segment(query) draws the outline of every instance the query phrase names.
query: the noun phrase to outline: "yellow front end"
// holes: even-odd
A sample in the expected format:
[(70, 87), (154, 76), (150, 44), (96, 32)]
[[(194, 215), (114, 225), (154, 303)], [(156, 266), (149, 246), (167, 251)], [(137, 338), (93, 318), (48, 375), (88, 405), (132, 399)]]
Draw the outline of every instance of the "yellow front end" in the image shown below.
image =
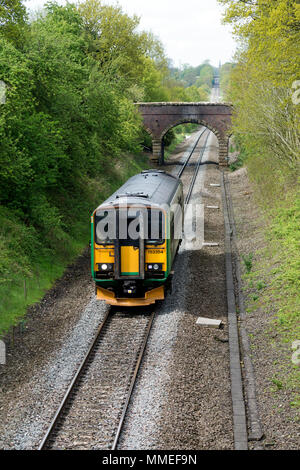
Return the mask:
[(121, 249), (121, 276), (137, 276), (140, 274), (139, 271), (139, 249), (138, 247), (130, 246), (122, 246)]
[(97, 271), (97, 265), (100, 264), (110, 264), (110, 263), (114, 264), (115, 262), (114, 246), (107, 246), (105, 247), (98, 245), (95, 244), (94, 249), (94, 271)]
[[(123, 246), (121, 249), (121, 276), (137, 276), (139, 273), (139, 249), (132, 246)], [(145, 246), (145, 269), (147, 272), (147, 266), (156, 263), (162, 264), (162, 269), (165, 273), (167, 270), (167, 249), (166, 242), (158, 247), (154, 245)], [(97, 271), (98, 264), (115, 264), (115, 257), (114, 246), (110, 245), (105, 247), (94, 244), (94, 271)]]
[(164, 286), (160, 286), (160, 287), (152, 289), (145, 293), (145, 298), (116, 298), (115, 293), (109, 290), (105, 289), (101, 287), (97, 287), (97, 299), (106, 301), (107, 304), (115, 306), (129, 307), (132, 306), (147, 306), (153, 304), (159, 300), (164, 300), (165, 296), (164, 290)]
[[(158, 300), (163, 300), (165, 297), (165, 290), (163, 285), (159, 285), (159, 279), (157, 275), (153, 270), (154, 265), (159, 264), (162, 272), (162, 282), (167, 269), (167, 243), (165, 235), (162, 245), (149, 244), (145, 243), (144, 260), (145, 272), (140, 273), (140, 247), (126, 243), (118, 248), (120, 259), (116, 259), (114, 244), (97, 244), (95, 236), (93, 250), (93, 263), (94, 277), (96, 284), (97, 299), (104, 300), (107, 304), (119, 306), (144, 306), (153, 304)], [(136, 297), (130, 291), (128, 297), (120, 294), (119, 286), (126, 281), (138, 282), (142, 288), (143, 298), (138, 291)], [(113, 270), (105, 275), (105, 272), (100, 272), (102, 267), (107, 265)], [(120, 263), (118, 270), (119, 275), (116, 278), (116, 263)]]

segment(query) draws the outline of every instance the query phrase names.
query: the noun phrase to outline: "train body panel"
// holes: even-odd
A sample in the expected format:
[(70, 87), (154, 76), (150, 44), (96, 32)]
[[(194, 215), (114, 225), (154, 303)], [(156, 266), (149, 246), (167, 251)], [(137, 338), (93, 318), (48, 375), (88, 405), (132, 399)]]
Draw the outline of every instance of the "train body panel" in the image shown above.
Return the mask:
[(181, 180), (162, 171), (149, 170), (131, 178), (117, 191), (94, 211), (92, 218), (92, 273), (96, 288), (98, 298), (112, 305), (129, 306), (148, 305), (164, 298), (165, 288), (168, 284), (173, 262), (182, 237), (183, 211), (183, 193)]

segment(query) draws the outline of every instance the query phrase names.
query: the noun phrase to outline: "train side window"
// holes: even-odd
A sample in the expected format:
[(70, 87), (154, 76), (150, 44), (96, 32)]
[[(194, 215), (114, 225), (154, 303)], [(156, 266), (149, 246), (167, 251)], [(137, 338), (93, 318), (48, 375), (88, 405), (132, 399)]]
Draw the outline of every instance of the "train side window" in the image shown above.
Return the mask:
[(156, 244), (154, 245), (162, 244), (164, 241), (164, 219), (163, 214), (161, 211), (153, 210), (149, 209), (151, 210), (148, 210), (148, 236), (146, 240), (146, 243), (151, 244)]
[(171, 212), (170, 223), (170, 239), (173, 240), (174, 238), (174, 212)]
[(100, 245), (107, 244), (111, 244), (116, 237), (115, 228), (116, 226), (115, 215), (114, 211), (103, 211), (95, 214), (95, 240), (96, 244)]

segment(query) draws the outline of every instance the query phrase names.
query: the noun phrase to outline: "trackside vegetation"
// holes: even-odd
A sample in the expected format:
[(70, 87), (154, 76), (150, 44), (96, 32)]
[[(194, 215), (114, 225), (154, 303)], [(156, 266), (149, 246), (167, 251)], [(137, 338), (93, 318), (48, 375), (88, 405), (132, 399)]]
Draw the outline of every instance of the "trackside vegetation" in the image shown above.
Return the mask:
[(275, 380), (283, 391), (287, 386), (295, 392), (295, 399), (291, 406), (300, 406), (300, 380), (299, 365), (292, 364), (291, 357), (293, 344), (300, 339), (300, 231), (299, 165), (300, 161), (300, 108), (299, 89), (300, 5), (298, 1), (284, 0), (269, 2), (261, 0), (247, 2), (235, 0), (219, 0), (225, 7), (225, 21), (232, 24), (240, 45), (235, 64), (225, 64), (221, 71), (221, 83), (226, 94), (226, 99), (233, 102), (235, 108), (234, 125), (234, 142), (240, 154), (239, 159), (232, 167), (233, 171), (244, 163), (255, 188), (256, 199), (261, 208), (265, 221), (265, 236), (267, 247), (263, 253), (254, 253), (250, 271), (246, 274), (245, 278), (249, 285), (257, 287), (249, 306), (252, 311), (259, 307), (270, 313), (270, 328), (276, 331), (273, 342), (279, 347), (284, 344), (290, 367), (278, 369)]
[(201, 81), (191, 89), (188, 83), (181, 83), (172, 76), (162, 45), (152, 34), (138, 29), (139, 18), (126, 15), (119, 6), (109, 6), (98, 0), (90, 0), (64, 6), (49, 1), (43, 11), (30, 18), (21, 0), (0, 3), (0, 252), (0, 334), (4, 333), (23, 316), (28, 305), (38, 301), (69, 264), (83, 251), (89, 240), (89, 219), (91, 211), (130, 176), (149, 166), (143, 148), (149, 146), (149, 138), (142, 129), (142, 122), (134, 103), (140, 101), (200, 101), (208, 98), (208, 88), (201, 88)]

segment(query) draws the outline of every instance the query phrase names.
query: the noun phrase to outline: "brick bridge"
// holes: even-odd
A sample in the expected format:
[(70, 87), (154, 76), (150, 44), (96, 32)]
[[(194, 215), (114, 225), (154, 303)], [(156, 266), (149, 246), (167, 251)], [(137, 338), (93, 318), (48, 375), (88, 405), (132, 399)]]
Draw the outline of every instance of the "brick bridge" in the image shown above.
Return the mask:
[(217, 137), (219, 144), (219, 163), (222, 167), (227, 165), (228, 147), (228, 142), (231, 131), (231, 123), (232, 107), (230, 104), (218, 103), (198, 103), (163, 102), (159, 103), (137, 103), (140, 112), (143, 118), (145, 128), (152, 138), (153, 150), (153, 154), (150, 162), (162, 164), (164, 162), (163, 155), (163, 137), (171, 128), (183, 123), (198, 123), (210, 129)]

